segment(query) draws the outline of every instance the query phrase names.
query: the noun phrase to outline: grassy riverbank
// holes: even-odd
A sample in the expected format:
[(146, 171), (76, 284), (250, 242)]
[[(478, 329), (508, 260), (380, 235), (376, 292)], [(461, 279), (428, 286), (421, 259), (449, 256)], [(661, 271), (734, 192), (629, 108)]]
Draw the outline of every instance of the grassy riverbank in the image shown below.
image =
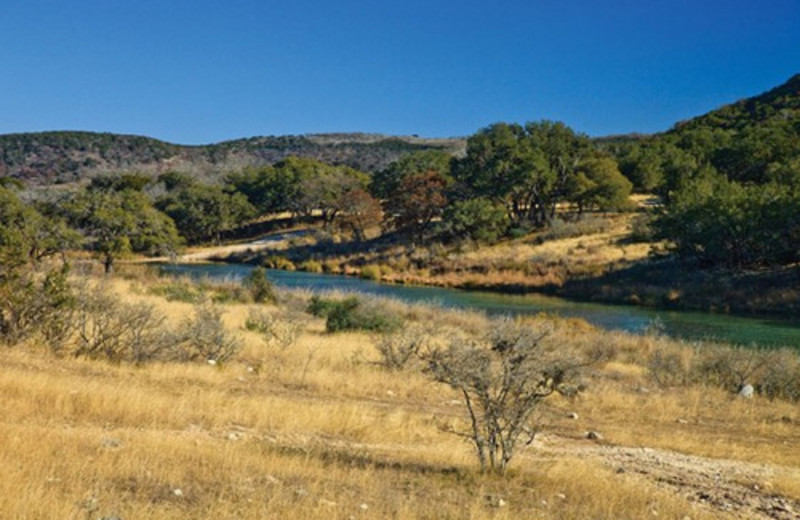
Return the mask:
[(708, 311), (723, 313), (797, 316), (800, 309), (800, 272), (794, 267), (758, 272), (737, 273), (721, 270), (706, 270), (682, 263), (663, 254), (663, 245), (639, 240), (642, 215), (635, 213), (586, 215), (577, 221), (559, 221), (549, 230), (481, 247), (469, 243), (456, 246), (435, 245), (422, 247), (382, 240), (358, 244), (321, 241), (313, 233), (287, 241), (268, 249), (244, 245), (208, 251), (200, 255), (227, 261), (253, 263), (275, 268), (349, 275), (392, 283), (424, 285), (514, 293), (542, 293), (580, 300), (671, 309)]
[[(760, 395), (744, 400), (708, 373), (703, 383), (694, 374), (710, 351), (738, 366), (749, 361), (722, 347), (685, 345), (659, 336), (633, 336), (596, 330), (581, 321), (538, 318), (525, 321), (537, 330), (552, 330), (548, 338), (569, 353), (603, 351), (602, 360), (584, 372), (578, 397), (553, 396), (536, 415), (540, 431), (534, 443), (520, 451), (506, 475), (480, 474), (471, 444), (446, 430), (468, 427), (460, 394), (434, 382), (414, 362), (398, 370), (385, 369), (373, 334), (359, 332), (327, 333), (324, 321), (304, 313), (309, 294), (281, 293), (278, 305), (255, 305), (233, 286), (204, 286), (193, 291), (217, 295), (226, 333), (241, 340), (239, 353), (224, 364), (155, 361), (138, 366), (50, 354), (36, 341), (1, 350), (0, 451), (0, 516), (4, 518), (415, 518), (543, 518), (639, 519), (657, 515), (662, 518), (788, 518), (800, 509), (800, 458), (795, 448), (800, 440), (800, 420), (796, 403)], [(123, 303), (153, 306), (169, 325), (178, 325), (197, 305), (163, 288), (176, 282), (138, 275), (115, 279), (106, 289)], [(493, 325), (479, 314), (438, 310), (375, 299), (368, 306), (399, 317), (407, 324), (480, 335)], [(297, 332), (289, 342), (279, 343), (244, 327), (252, 311), (265, 312)], [(800, 372), (796, 353), (778, 352), (773, 365)], [(750, 381), (757, 385), (776, 377), (763, 367)], [(586, 438), (587, 430), (599, 433), (594, 441)]]

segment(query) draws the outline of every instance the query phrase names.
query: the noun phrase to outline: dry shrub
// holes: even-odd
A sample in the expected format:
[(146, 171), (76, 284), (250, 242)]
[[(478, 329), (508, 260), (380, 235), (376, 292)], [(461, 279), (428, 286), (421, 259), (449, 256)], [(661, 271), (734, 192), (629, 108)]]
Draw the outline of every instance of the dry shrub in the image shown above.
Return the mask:
[(673, 349), (659, 348), (653, 352), (648, 365), (648, 369), (651, 375), (658, 385), (663, 387), (674, 386), (682, 386), (689, 383), (689, 367), (687, 366), (685, 358), (680, 351)]
[(557, 343), (546, 340), (550, 330), (540, 331), (505, 318), (493, 321), (484, 339), (455, 338), (445, 347), (434, 346), (422, 356), (433, 380), (450, 386), (462, 396), (469, 418), (471, 429), (463, 432), (453, 431), (467, 438), (473, 443), (482, 470), (504, 472), (520, 444), (531, 443), (538, 428), (533, 415), (543, 400), (554, 393), (574, 390), (572, 384), (581, 368), (587, 364)]
[(417, 324), (404, 327), (398, 331), (380, 336), (375, 340), (375, 345), (381, 357), (381, 365), (390, 370), (401, 370), (408, 366), (410, 362), (418, 359), (418, 355), (426, 349), (431, 343), (430, 331)]
[(103, 284), (92, 285), (85, 283), (79, 287), (76, 308), (76, 338), (72, 354), (77, 357), (102, 358), (117, 362), (126, 361), (141, 363), (155, 359), (162, 359), (174, 344), (174, 336), (164, 325), (164, 317), (158, 315), (152, 305), (142, 303), (128, 304), (121, 301), (118, 296)]
[(306, 325), (306, 321), (301, 314), (270, 312), (262, 308), (251, 308), (245, 321), (245, 328), (250, 331), (258, 333), (264, 340), (268, 344), (275, 344), (283, 348), (287, 348), (295, 344)]
[(193, 315), (184, 321), (179, 332), (180, 342), (182, 347), (181, 360), (205, 360), (211, 362), (224, 362), (230, 359), (238, 352), (242, 343), (240, 338), (228, 332), (222, 320), (223, 311), (211, 302), (204, 302), (195, 306)]

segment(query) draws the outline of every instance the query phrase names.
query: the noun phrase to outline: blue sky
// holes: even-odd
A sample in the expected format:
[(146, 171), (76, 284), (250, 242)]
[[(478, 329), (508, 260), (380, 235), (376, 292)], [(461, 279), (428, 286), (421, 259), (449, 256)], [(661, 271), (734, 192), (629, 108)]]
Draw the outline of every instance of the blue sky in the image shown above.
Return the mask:
[(71, 129), (146, 135), (181, 144), (198, 144), (251, 136), (347, 131), (439, 137), (468, 135), (496, 121), (521, 122), (545, 119), (560, 120), (588, 135), (662, 131), (675, 123), (743, 97), (759, 94), (800, 72), (800, 0), (500, 0), (488, 1), (412, 0), (260, 0), (3, 0), (0, 4), (0, 133)]

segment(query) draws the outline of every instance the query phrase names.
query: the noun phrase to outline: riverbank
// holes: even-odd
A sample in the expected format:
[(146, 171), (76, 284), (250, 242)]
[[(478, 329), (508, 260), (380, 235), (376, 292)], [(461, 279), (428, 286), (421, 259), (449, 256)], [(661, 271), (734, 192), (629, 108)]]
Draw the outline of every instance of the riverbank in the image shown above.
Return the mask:
[(353, 276), (389, 283), (489, 291), (510, 294), (539, 293), (581, 301), (640, 306), (653, 309), (688, 310), (745, 315), (769, 315), (792, 317), (800, 316), (800, 270), (793, 268), (761, 272), (739, 273), (696, 269), (679, 263), (662, 254), (652, 255), (661, 245), (634, 240), (637, 214), (588, 216), (579, 222), (560, 222), (553, 229), (490, 246), (461, 245), (457, 248), (440, 246), (416, 247), (384, 241), (375, 241), (359, 244), (319, 242), (312, 231), (302, 236), (293, 235), (260, 248), (258, 242), (208, 250), (199, 254), (203, 259), (263, 265), (271, 268)]

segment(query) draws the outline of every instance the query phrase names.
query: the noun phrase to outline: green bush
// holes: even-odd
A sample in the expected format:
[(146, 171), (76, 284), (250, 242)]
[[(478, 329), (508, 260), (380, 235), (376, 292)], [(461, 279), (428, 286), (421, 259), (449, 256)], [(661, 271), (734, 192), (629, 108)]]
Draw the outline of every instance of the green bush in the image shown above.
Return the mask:
[(243, 286), (249, 290), (253, 300), (255, 303), (274, 302), (276, 297), (273, 285), (267, 276), (265, 268), (259, 266), (252, 270), (248, 276), (244, 279)]
[(507, 212), (504, 207), (484, 198), (477, 198), (463, 201), (458, 201), (446, 208), (439, 227), (439, 233), (444, 239), (452, 241), (460, 241), (468, 239), (483, 243), (495, 243), (506, 233), (509, 227), (509, 220)]
[(299, 265), (298, 267), (300, 270), (312, 273), (322, 273), (324, 268), (323, 269), (323, 264), (317, 261), (313, 260), (307, 260)]
[(361, 268), (360, 276), (365, 279), (375, 281), (380, 281), (382, 276), (381, 270), (379, 266), (373, 265), (366, 265)]
[(365, 307), (357, 297), (349, 297), (342, 300), (335, 300), (325, 299), (315, 295), (311, 299), (306, 311), (314, 316), (326, 318), (326, 331), (333, 332), (352, 330), (362, 330), (382, 332), (388, 332), (398, 329), (402, 324), (398, 317), (392, 316), (374, 307)]

